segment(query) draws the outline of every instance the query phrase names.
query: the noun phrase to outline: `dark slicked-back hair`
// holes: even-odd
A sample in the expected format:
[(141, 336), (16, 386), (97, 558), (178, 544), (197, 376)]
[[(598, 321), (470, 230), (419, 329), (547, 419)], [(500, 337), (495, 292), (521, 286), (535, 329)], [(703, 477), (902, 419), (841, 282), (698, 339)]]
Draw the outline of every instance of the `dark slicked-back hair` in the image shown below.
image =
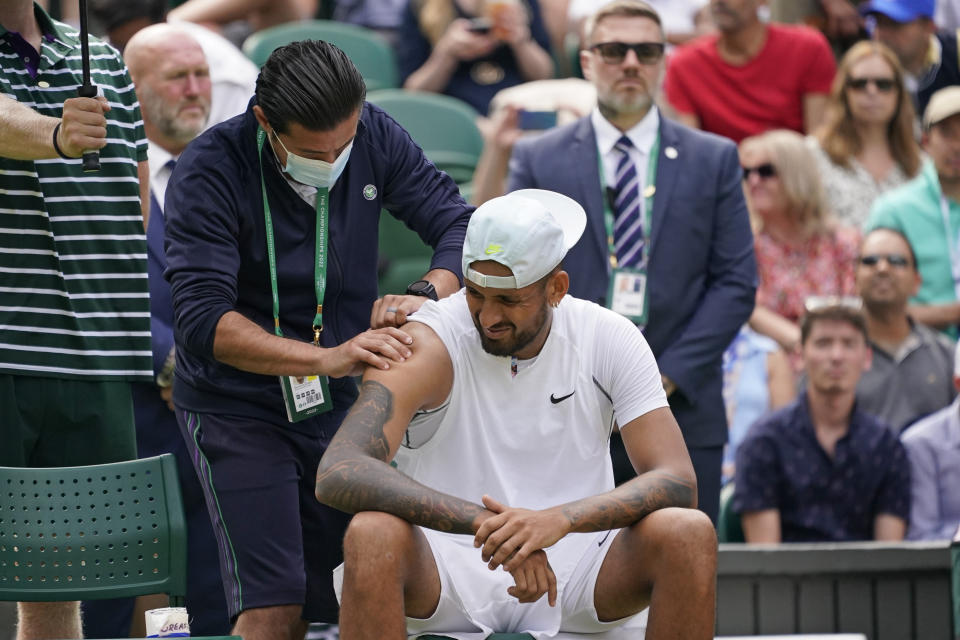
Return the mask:
[(344, 52), (326, 41), (305, 40), (288, 44), (277, 49), (272, 53), (262, 68), (256, 83), (256, 98), (271, 126), (279, 133), (289, 133), (288, 126), (294, 122), (311, 131), (329, 131), (349, 118), (361, 107), (366, 95), (366, 88), (362, 76)]

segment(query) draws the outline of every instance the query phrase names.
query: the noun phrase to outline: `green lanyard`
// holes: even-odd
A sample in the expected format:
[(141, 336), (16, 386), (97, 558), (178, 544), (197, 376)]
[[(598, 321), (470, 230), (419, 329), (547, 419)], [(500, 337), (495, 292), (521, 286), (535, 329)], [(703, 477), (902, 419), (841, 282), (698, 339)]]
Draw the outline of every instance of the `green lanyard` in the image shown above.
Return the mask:
[[(641, 211), (641, 222), (644, 237), (648, 244), (643, 248), (645, 262), (648, 256), (649, 242), (652, 223), (652, 216), (653, 198), (656, 190), (655, 183), (659, 157), (660, 137), (659, 130), (648, 156), (646, 179), (643, 196), (643, 207)], [(614, 238), (614, 215), (610, 206), (609, 200), (606, 196), (606, 188), (603, 188), (603, 198), (605, 227), (608, 243), (608, 252), (611, 268), (615, 269), (619, 267), (616, 253)], [(599, 172), (602, 179), (601, 183), (605, 186), (606, 176), (603, 164), (602, 155), (598, 151)]]
[[(325, 188), (318, 188), (316, 203), (316, 229), (314, 285), (317, 303), (316, 313), (312, 325), (314, 337), (314, 345), (319, 346), (320, 334), (323, 328), (322, 312), (325, 290), (328, 210), (329, 190)], [(275, 335), (282, 337), (279, 316), (279, 301), (274, 237), (272, 219), (265, 182), (262, 159), (260, 165), (263, 206), (266, 232), (266, 240), (272, 292)], [(262, 158), (262, 149), (267, 135), (262, 128), (258, 128), (257, 136), (258, 156)]]

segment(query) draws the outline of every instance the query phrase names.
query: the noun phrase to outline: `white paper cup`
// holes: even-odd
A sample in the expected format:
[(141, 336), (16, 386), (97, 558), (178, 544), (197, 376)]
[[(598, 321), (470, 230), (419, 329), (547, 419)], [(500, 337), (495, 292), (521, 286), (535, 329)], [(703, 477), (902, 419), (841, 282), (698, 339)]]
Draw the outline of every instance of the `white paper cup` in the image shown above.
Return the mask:
[(145, 611), (146, 633), (147, 637), (188, 637), (190, 634), (187, 610), (183, 607), (169, 607)]

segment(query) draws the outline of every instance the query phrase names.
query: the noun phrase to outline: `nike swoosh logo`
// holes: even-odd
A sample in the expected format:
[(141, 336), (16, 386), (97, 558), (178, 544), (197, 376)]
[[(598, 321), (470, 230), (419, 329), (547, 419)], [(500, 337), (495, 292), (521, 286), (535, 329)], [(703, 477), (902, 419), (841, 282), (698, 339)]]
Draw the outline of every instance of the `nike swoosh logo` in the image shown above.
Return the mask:
[(551, 394), (550, 399), (553, 404), (557, 404), (569, 398), (574, 395), (575, 391), (571, 392), (571, 393), (558, 398)]

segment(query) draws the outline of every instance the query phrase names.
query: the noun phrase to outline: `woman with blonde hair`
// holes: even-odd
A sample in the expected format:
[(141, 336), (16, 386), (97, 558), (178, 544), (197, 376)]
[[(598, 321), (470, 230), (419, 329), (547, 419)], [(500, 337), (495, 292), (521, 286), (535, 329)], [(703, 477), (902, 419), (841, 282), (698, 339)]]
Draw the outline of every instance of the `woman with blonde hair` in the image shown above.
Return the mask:
[(879, 194), (902, 184), (917, 174), (921, 165), (920, 151), (914, 137), (915, 115), (913, 104), (904, 84), (902, 68), (895, 54), (887, 46), (875, 41), (861, 41), (850, 48), (841, 61), (830, 93), (825, 123), (810, 140), (822, 175), (827, 198), (833, 212), (840, 221), (859, 227), (866, 221), (872, 202)]
[(756, 307), (749, 322), (751, 329), (772, 338), (789, 352), (799, 344), (800, 332), (798, 322), (804, 311), (805, 300), (811, 296), (844, 296), (854, 294), (854, 270), (860, 237), (857, 228), (836, 224), (828, 212), (818, 169), (812, 153), (800, 134), (786, 130), (776, 130), (742, 140), (739, 148), (745, 193), (755, 233), (755, 247), (759, 279)]
[(528, 81), (553, 77), (554, 71), (549, 39), (537, 0), (410, 0), (399, 30), (397, 41), (398, 60), (404, 88), (442, 93), (461, 99), (475, 108), (480, 115), (487, 115), (489, 102), (499, 90)]

